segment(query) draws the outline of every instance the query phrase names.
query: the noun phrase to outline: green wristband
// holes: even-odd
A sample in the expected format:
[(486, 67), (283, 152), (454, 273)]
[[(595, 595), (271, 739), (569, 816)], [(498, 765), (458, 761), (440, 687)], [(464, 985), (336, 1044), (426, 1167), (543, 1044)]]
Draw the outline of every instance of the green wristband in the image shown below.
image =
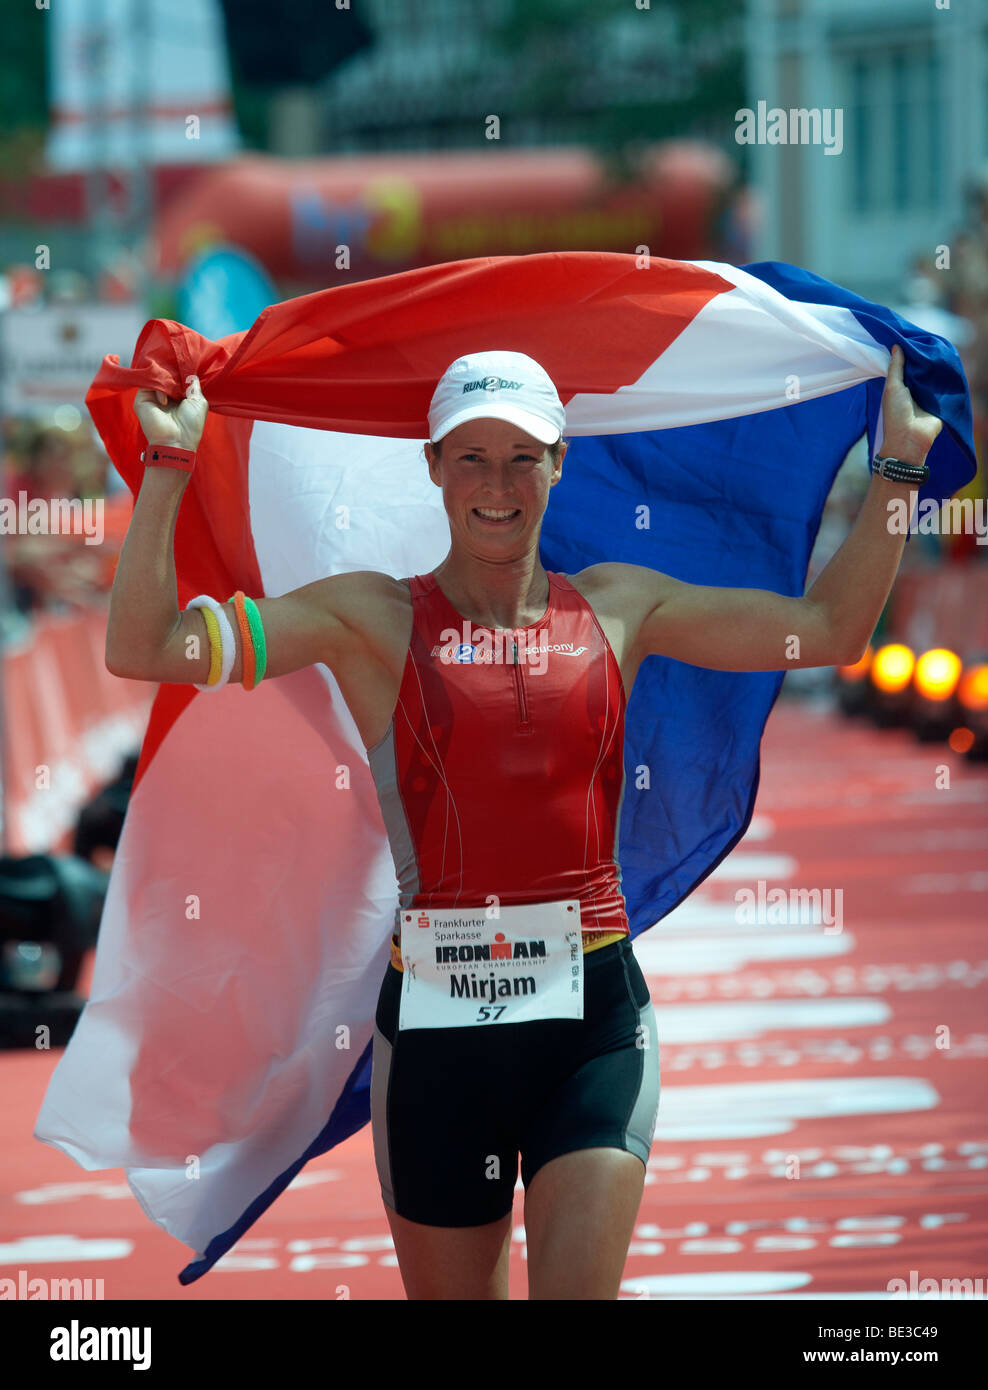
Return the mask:
[(263, 628), (259, 611), (254, 600), (244, 595), (244, 609), (255, 649), (255, 677), (252, 689), (256, 689), (264, 677), (266, 666), (266, 646)]

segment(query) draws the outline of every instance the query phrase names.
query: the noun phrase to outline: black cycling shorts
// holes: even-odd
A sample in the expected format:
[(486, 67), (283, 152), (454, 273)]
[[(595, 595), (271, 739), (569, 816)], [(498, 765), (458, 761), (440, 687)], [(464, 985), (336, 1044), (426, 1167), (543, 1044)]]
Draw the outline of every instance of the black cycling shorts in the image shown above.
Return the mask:
[(541, 1165), (564, 1153), (595, 1147), (614, 1147), (634, 1153), (646, 1165), (656, 1122), (660, 1090), (658, 1036), (649, 991), (627, 937), (584, 955), (584, 1018), (397, 1031), (402, 974), (390, 963), (379, 994), (373, 1044), (371, 1107), (375, 1159), (384, 1202), (404, 1218), (432, 1226), (463, 1227), (494, 1222), (512, 1210), (520, 1151), (522, 1180), (526, 1188)]

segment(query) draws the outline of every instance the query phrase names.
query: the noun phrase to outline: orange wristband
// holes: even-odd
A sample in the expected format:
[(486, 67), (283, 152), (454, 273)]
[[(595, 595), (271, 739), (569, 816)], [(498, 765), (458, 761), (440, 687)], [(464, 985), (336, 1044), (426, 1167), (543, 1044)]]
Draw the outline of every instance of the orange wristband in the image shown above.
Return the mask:
[(243, 669), (241, 683), (246, 690), (252, 690), (255, 682), (256, 658), (253, 641), (246, 613), (244, 601), (244, 591), (238, 590), (232, 597), (242, 642), (243, 660)]

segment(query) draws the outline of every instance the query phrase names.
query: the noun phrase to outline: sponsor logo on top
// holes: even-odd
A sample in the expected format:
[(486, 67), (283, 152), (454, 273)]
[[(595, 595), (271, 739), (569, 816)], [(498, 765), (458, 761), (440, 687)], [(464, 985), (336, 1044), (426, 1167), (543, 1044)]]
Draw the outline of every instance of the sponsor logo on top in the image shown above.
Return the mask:
[(445, 664), (524, 664), (530, 666), (535, 674), (543, 674), (547, 668), (549, 655), (577, 658), (588, 652), (588, 647), (570, 642), (551, 642), (544, 631), (510, 630), (474, 628), (467, 620), (461, 632), (452, 628), (442, 629), (439, 642), (430, 649), (430, 657), (439, 659)]

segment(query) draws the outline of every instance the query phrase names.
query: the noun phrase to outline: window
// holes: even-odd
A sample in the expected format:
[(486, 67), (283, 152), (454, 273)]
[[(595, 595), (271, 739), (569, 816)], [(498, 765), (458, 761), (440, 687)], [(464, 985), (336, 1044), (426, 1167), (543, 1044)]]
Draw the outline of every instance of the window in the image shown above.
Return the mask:
[(937, 51), (917, 42), (891, 49), (884, 43), (838, 55), (845, 109), (845, 153), (847, 164), (844, 193), (846, 206), (854, 213), (907, 212), (931, 208), (942, 198), (942, 132), (941, 69)]

